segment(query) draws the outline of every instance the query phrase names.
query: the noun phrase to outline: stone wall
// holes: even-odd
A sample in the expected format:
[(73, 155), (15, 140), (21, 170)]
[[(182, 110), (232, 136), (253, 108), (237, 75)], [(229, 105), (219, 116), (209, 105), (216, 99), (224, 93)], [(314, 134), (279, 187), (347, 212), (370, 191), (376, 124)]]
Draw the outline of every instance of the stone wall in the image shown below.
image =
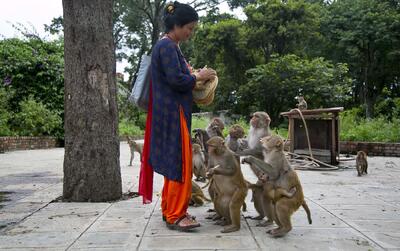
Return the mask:
[(340, 143), (340, 151), (341, 153), (345, 153), (356, 154), (358, 150), (359, 151), (361, 150), (366, 152), (368, 156), (385, 156), (400, 157), (400, 143), (382, 143), (364, 142), (342, 141)]
[(0, 137), (0, 152), (19, 150), (37, 149), (41, 149), (52, 148), (60, 146), (60, 142), (54, 137), (48, 137), (42, 136), (44, 137)]

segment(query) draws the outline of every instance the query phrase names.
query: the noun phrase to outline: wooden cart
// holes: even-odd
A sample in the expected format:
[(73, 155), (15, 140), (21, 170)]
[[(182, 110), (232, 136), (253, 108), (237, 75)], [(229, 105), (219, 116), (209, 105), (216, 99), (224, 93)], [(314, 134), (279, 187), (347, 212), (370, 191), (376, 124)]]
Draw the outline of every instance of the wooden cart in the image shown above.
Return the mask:
[[(340, 127), (339, 118), (339, 112), (343, 111), (343, 107), (336, 107), (334, 108), (318, 109), (301, 111), (306, 122), (309, 134), (312, 152), (315, 158), (326, 163), (334, 165), (338, 164), (339, 158), (339, 125)], [(308, 143), (304, 124), (299, 113), (295, 109), (288, 112), (282, 112), (281, 115), (289, 118), (289, 151), (293, 153), (309, 155)]]

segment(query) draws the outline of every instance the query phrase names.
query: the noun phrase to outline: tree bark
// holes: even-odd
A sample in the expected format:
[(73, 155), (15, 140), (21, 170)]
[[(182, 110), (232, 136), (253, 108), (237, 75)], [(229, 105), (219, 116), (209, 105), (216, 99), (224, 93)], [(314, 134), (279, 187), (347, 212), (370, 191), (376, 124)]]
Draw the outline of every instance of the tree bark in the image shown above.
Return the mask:
[(116, 97), (116, 67), (112, 17), (113, 13), (113, 0), (63, 0), (64, 20), (65, 94), (64, 98), (65, 112), (65, 144), (63, 196), (65, 200), (74, 201), (87, 201), (98, 202), (119, 199), (122, 193), (121, 176), (119, 158), (118, 113)]

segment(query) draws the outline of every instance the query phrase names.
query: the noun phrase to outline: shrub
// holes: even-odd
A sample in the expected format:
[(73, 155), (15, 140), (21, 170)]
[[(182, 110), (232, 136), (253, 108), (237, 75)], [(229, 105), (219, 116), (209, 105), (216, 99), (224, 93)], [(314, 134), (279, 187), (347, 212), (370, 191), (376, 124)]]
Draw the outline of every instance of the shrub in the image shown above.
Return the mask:
[(119, 135), (122, 136), (139, 136), (144, 135), (144, 131), (139, 127), (137, 126), (132, 122), (128, 120), (124, 119), (122, 119), (119, 123)]
[(391, 122), (386, 118), (382, 116), (378, 117), (374, 119), (364, 119), (356, 116), (358, 109), (351, 109), (353, 110), (346, 111), (341, 114), (341, 125), (340, 140), (355, 141), (385, 142), (400, 142), (400, 118), (393, 118)]
[(31, 95), (29, 98), (19, 103), (20, 111), (15, 116), (13, 124), (18, 135), (23, 136), (40, 136), (44, 135), (61, 136), (57, 134), (57, 130), (62, 127), (62, 121), (60, 116), (54, 112), (51, 111), (42, 103), (34, 100), (34, 99)]
[(192, 116), (192, 123), (191, 128), (193, 129), (198, 128), (205, 129), (208, 125), (210, 122), (211, 121), (207, 118), (206, 117), (202, 117)]
[(9, 122), (12, 116), (12, 112), (9, 111), (8, 101), (12, 95), (9, 94), (4, 88), (0, 88), (0, 136), (9, 136), (12, 134), (9, 126)]

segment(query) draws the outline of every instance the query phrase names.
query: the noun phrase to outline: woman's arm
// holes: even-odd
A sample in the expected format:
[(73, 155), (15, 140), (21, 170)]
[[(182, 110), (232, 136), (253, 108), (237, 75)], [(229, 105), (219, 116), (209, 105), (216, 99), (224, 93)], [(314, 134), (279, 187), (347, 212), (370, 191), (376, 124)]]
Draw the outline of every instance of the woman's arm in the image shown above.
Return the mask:
[(160, 55), (161, 65), (166, 75), (167, 81), (171, 86), (174, 90), (178, 91), (185, 92), (189, 91), (193, 89), (195, 85), (196, 79), (193, 75), (187, 74), (184, 73), (178, 56), (177, 49), (176, 45), (172, 42), (160, 48)]

